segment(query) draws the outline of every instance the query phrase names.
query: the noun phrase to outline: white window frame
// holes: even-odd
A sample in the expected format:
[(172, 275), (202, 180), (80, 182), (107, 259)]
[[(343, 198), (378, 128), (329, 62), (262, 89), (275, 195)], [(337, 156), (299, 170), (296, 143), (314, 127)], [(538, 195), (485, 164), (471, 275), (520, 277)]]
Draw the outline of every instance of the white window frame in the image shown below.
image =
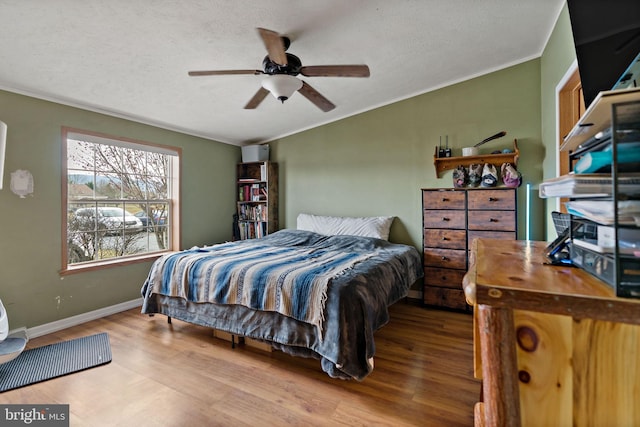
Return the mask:
[[(160, 145), (137, 140), (66, 127), (62, 127), (62, 171), (61, 175), (62, 201), (61, 205), (62, 217), (62, 244), (61, 269), (60, 274), (64, 275), (79, 272), (146, 261), (156, 258), (165, 253), (179, 250), (180, 242), (180, 175), (182, 156), (181, 148), (177, 147)], [(168, 154), (175, 157), (171, 160), (167, 186), (169, 206), (168, 244), (166, 249), (152, 252), (147, 252), (98, 260), (69, 264), (68, 259), (68, 208), (71, 201), (68, 192), (68, 140), (77, 140), (152, 152)], [(99, 199), (88, 199), (91, 202)]]

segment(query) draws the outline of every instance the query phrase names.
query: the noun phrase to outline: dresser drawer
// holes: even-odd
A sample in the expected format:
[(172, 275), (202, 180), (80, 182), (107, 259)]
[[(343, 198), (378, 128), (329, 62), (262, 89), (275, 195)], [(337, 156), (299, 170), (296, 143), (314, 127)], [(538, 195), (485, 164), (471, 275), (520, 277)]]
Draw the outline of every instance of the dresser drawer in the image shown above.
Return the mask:
[(466, 211), (462, 210), (423, 210), (423, 226), (425, 229), (429, 228), (466, 229)]
[(421, 188), (423, 223), (423, 267), (425, 275), (423, 281), (423, 297), (425, 305), (438, 306), (470, 312), (470, 308), (466, 303), (462, 283), (468, 264), (469, 249), (473, 240), (478, 237), (504, 239), (516, 239), (517, 222), (516, 189), (502, 187), (498, 188)]
[(424, 283), (428, 285), (432, 285), (460, 290), (462, 287), (462, 280), (467, 270), (461, 270), (430, 267), (424, 267)]
[(492, 211), (489, 210), (485, 211), (477, 211), (469, 212), (469, 217), (468, 230), (484, 230), (507, 231), (516, 231), (516, 215), (514, 211)]
[(463, 210), (466, 208), (465, 203), (465, 191), (455, 191), (449, 190), (445, 191), (439, 190), (425, 190), (423, 193), (423, 209), (458, 209)]
[(468, 193), (468, 210), (516, 210), (516, 205), (515, 190), (470, 190)]
[(473, 239), (478, 238), (487, 238), (505, 240), (517, 240), (516, 231), (468, 231), (468, 249), (471, 250)]
[(424, 229), (424, 246), (427, 247), (441, 248), (456, 249), (466, 249), (466, 230), (434, 229)]
[(467, 310), (468, 308), (463, 289), (458, 290), (446, 288), (430, 287), (425, 287), (423, 291), (423, 298), (424, 304), (429, 305), (442, 306), (459, 310)]
[(440, 267), (465, 270), (466, 268), (467, 250), (448, 249), (428, 248), (424, 248), (424, 266)]

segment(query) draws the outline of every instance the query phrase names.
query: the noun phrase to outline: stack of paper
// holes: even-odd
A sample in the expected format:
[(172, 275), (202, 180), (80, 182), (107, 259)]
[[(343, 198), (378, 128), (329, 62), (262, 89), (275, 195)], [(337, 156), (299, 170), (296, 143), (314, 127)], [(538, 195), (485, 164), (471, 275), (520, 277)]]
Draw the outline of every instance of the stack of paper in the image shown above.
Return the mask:
[[(615, 220), (614, 203), (610, 200), (578, 200), (565, 203), (568, 213), (593, 221), (600, 224), (607, 225), (614, 224)], [(618, 201), (618, 224), (640, 224), (640, 201), (636, 200), (628, 200), (626, 201)]]
[[(541, 198), (558, 197), (582, 198), (587, 197), (599, 197), (610, 196), (612, 193), (612, 179), (610, 174), (575, 174), (572, 173), (555, 178), (547, 180), (539, 185), (539, 194)], [(640, 193), (640, 174), (626, 174), (618, 177), (618, 190), (627, 194)]]

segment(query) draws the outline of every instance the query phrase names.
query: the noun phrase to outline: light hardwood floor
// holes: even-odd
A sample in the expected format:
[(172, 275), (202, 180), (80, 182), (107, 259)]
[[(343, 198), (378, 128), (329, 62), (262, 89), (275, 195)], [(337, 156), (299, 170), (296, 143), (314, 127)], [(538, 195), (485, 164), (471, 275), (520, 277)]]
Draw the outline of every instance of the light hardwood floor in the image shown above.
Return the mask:
[(318, 360), (295, 358), (280, 352), (265, 352), (244, 346), (232, 349), (229, 343), (213, 337), (211, 330), (175, 320), (169, 325), (164, 316), (149, 317), (134, 309), (31, 340), (28, 347), (36, 347), (101, 332), (109, 332), (113, 358), (110, 364), (0, 394), (2, 403), (70, 404), (70, 426), (246, 426), (267, 425), (327, 426), (332, 425), (363, 426), (473, 426), (473, 406), (480, 394), (480, 383), (472, 377), (472, 315), (422, 308), (410, 303), (400, 302), (391, 307), (391, 321), (375, 334), (377, 350), (374, 371), (361, 382), (332, 379), (322, 371)]

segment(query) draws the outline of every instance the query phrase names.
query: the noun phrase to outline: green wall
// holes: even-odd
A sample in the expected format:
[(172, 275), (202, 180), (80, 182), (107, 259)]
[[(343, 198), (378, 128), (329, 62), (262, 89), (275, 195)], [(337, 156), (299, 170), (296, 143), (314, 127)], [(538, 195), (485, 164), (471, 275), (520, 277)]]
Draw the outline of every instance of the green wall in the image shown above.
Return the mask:
[[(513, 147), (513, 140), (517, 138), (520, 151), (518, 168), (523, 174), (524, 182), (538, 183), (541, 179), (544, 150), (541, 140), (540, 60), (536, 59), (505, 69), (383, 107), (272, 142), (272, 160), (278, 161), (280, 169), (280, 224), (288, 228), (295, 228), (297, 214), (302, 213), (345, 216), (367, 216), (396, 215), (389, 240), (419, 246), (422, 241), (421, 187), (452, 187), (452, 171), (446, 171), (440, 179), (436, 177), (433, 161), (434, 150), (441, 137), (447, 135), (454, 156), (461, 155), (461, 147), (472, 145), (501, 130), (508, 131), (506, 136), (482, 146), (482, 152)], [(519, 237), (524, 235), (525, 185), (519, 188)]]
[[(240, 148), (211, 141), (8, 92), (0, 91), (0, 119), (8, 125), (6, 156), (3, 188), (0, 192), (0, 296), (9, 314), (11, 329), (37, 326), (83, 313), (139, 298), (141, 286), (149, 270), (150, 262), (64, 276), (58, 273), (61, 267), (61, 127), (66, 126), (182, 148), (182, 247), (215, 243), (231, 238), (235, 190), (235, 165), (240, 159)], [(23, 199), (10, 192), (10, 173), (19, 169), (29, 170), (34, 176), (34, 194)]]
[[(556, 91), (558, 85), (576, 59), (575, 49), (568, 10), (566, 4), (559, 17), (541, 58), (541, 94), (542, 116), (542, 136), (546, 153), (543, 165), (543, 178), (547, 179), (557, 176), (558, 142), (557, 130)], [(557, 209), (557, 198), (546, 199), (546, 211), (545, 218), (550, 220), (552, 211)], [(549, 220), (547, 231), (547, 240), (553, 240), (556, 236), (555, 228)]]

